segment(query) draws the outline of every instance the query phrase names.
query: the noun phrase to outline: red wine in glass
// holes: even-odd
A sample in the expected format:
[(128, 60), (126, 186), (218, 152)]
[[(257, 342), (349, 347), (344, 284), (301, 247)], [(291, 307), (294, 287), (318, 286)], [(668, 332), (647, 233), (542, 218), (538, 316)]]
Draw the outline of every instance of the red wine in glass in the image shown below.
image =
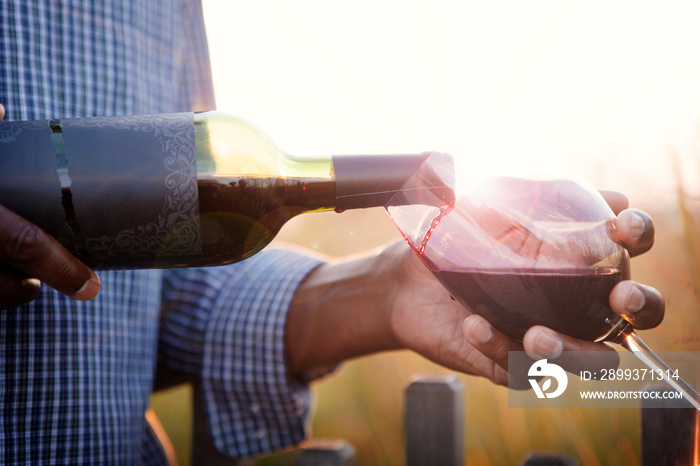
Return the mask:
[[(543, 325), (578, 339), (614, 342), (631, 351), (653, 370), (668, 374), (668, 366), (644, 344), (630, 325), (609, 307), (609, 295), (616, 284), (629, 278), (629, 256), (622, 246), (616, 227), (616, 217), (600, 194), (586, 183), (565, 178), (536, 179), (496, 176), (463, 186), (457, 185), (455, 203), (440, 208), (421, 206), (388, 206), (387, 211), (417, 255), (443, 284), (453, 297), (474, 313), (482, 315), (495, 327), (513, 339), (521, 341), (526, 331), (534, 325)], [(700, 396), (681, 379), (666, 378), (667, 382), (682, 394), (696, 408), (700, 410)]]
[(609, 334), (619, 318), (610, 308), (608, 299), (613, 287), (622, 280), (629, 278), (626, 269), (614, 268), (595, 270), (539, 270), (509, 271), (487, 270), (433, 270), (435, 275), (458, 301), (481, 315), (511, 338), (521, 341), (527, 329), (536, 325), (544, 325), (566, 335), (585, 340), (598, 340)]

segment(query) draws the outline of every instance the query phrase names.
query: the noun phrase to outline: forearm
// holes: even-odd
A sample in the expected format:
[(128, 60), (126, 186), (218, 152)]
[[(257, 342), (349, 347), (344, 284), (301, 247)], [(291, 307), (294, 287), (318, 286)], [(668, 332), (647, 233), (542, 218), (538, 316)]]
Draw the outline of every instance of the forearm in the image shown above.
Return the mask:
[(390, 307), (396, 289), (392, 273), (395, 269), (391, 255), (371, 253), (351, 260), (327, 263), (316, 268), (302, 283), (296, 292), (288, 313), (285, 331), (285, 349), (291, 377), (300, 377), (335, 366), (346, 360), (381, 351), (400, 349), (400, 344), (392, 333)]

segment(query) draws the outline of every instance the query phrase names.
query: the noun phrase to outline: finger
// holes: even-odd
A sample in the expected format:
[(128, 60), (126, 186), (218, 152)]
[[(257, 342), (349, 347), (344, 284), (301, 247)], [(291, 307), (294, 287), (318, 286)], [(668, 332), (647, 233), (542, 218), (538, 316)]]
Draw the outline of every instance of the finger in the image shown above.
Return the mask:
[(635, 256), (643, 253), (647, 251), (653, 246), (655, 229), (653, 222), (650, 216), (641, 210), (635, 209), (626, 209), (619, 213), (616, 222), (617, 230), (621, 239), (631, 256)]
[(619, 366), (619, 354), (611, 345), (576, 339), (556, 332), (546, 327), (540, 326), (534, 326), (528, 330), (523, 339), (523, 345), (526, 352), (532, 359), (547, 359), (558, 364), (564, 369), (572, 373), (578, 373), (582, 370), (595, 371), (603, 368), (614, 369)]
[(623, 194), (619, 192), (615, 191), (604, 190), (600, 190), (599, 192), (608, 204), (616, 216), (622, 211), (629, 208), (629, 201), (627, 197)]
[(0, 308), (3, 309), (13, 308), (29, 302), (35, 299), (39, 292), (41, 287), (41, 282), (36, 279), (30, 278), (19, 272), (8, 267), (0, 267)]
[(96, 275), (86, 266), (71, 254), (57, 241), (45, 233), (40, 228), (17, 215), (4, 207), (0, 207), (0, 263), (8, 264), (31, 277), (40, 280), (60, 292), (72, 298), (80, 300), (86, 300), (94, 298), (99, 291), (100, 283)]
[(614, 191), (601, 190), (600, 192), (603, 197), (617, 216), (616, 225), (620, 238), (632, 257), (643, 253), (647, 251), (653, 246), (655, 229), (652, 219), (643, 211), (636, 209), (629, 209), (629, 200), (624, 194)]
[(476, 314), (467, 317), (463, 323), (463, 333), (468, 342), (476, 349), (502, 367), (507, 369), (508, 365), (508, 351), (522, 351), (522, 347), (516, 342), (491, 326), (486, 319)]
[(518, 363), (516, 367), (509, 371), (509, 352), (523, 352), (522, 346), (490, 325), (486, 319), (479, 315), (475, 314), (469, 316), (464, 320), (462, 329), (464, 337), (470, 345), (493, 364), (493, 374), (491, 379), (514, 389), (530, 389), (527, 379), (526, 365)]
[(651, 287), (639, 284), (630, 280), (626, 280), (619, 283), (614, 287), (610, 295), (609, 301), (612, 309), (636, 328), (643, 329), (647, 329), (655, 327), (660, 324), (663, 319), (665, 311), (665, 301), (663, 295), (657, 290)]

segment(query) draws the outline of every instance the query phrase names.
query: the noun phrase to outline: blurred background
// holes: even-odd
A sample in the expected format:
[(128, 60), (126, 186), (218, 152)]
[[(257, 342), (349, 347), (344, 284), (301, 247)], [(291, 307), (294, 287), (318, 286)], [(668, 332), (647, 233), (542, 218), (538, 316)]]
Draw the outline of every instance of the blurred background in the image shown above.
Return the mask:
[[(656, 219), (657, 241), (651, 252), (632, 261), (632, 278), (660, 289), (667, 299), (667, 316), (659, 328), (639, 333), (657, 351), (700, 351), (700, 27), (700, 4), (694, 2), (630, 1), (563, 1), (355, 0), (351, 2), (260, 0), (204, 0), (219, 110), (239, 115), (265, 131), (284, 151), (296, 155), (406, 153), (440, 149), (475, 167), (485, 161), (527, 160), (532, 166), (545, 166), (554, 159), (572, 166), (599, 188), (626, 192), (633, 206), (647, 211)], [(516, 464), (532, 450), (564, 451), (586, 465), (637, 465), (640, 461), (638, 409), (515, 409), (507, 407), (507, 390), (474, 377), (460, 376), (465, 383), (466, 457), (470, 465)], [(446, 372), (412, 353), (389, 353), (348, 363), (338, 374), (315, 385), (314, 437), (345, 438), (358, 449), (358, 464), (403, 465), (402, 392), (415, 375)], [(401, 239), (384, 210), (300, 216), (286, 226), (278, 237), (335, 257), (364, 250)], [(152, 403), (176, 446), (181, 464), (189, 464), (190, 432), (189, 387), (183, 386), (154, 396)], [(259, 460), (258, 464), (291, 464), (290, 453)]]

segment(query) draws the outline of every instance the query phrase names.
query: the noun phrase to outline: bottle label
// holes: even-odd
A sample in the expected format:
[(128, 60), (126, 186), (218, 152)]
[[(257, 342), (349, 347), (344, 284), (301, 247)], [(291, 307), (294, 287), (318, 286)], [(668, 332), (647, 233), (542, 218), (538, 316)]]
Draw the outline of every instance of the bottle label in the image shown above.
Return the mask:
[[(115, 267), (145, 267), (176, 265), (179, 257), (201, 254), (193, 113), (176, 114), (52, 120), (48, 122), (3, 122), (0, 126), (0, 171), (5, 189), (0, 187), (0, 202), (43, 227), (67, 246), (89, 265)], [(12, 144), (11, 150), (4, 153), (3, 144)], [(18, 202), (7, 198), (10, 194), (12, 198), (23, 197)], [(35, 187), (17, 190), (25, 185)]]

